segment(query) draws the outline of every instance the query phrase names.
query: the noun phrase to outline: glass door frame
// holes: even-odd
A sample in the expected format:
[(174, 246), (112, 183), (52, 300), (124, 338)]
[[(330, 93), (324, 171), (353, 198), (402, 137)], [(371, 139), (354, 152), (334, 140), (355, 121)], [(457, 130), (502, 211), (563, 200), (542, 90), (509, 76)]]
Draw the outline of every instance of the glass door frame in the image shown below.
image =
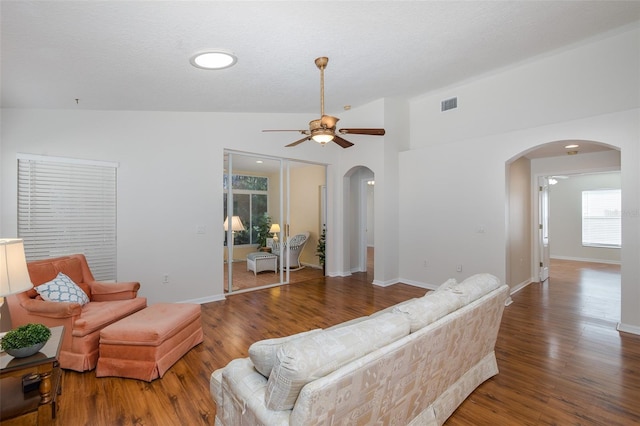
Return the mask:
[[(234, 193), (232, 181), (232, 177), (234, 174), (234, 157), (239, 156), (254, 158), (257, 160), (266, 160), (279, 162), (279, 199), (277, 202), (279, 213), (277, 220), (281, 227), (280, 237), (281, 241), (286, 241), (289, 236), (290, 210), (290, 198), (289, 189), (290, 187), (289, 160), (278, 157), (275, 157), (253, 153), (248, 153), (230, 150), (224, 150), (224, 157), (228, 159), (228, 166), (224, 173), (227, 177), (228, 186), (226, 191), (227, 195), (227, 216), (233, 217), (234, 213)], [(228, 277), (226, 285), (226, 289), (229, 294), (233, 293), (233, 252), (234, 248), (233, 239), (233, 232), (230, 225), (227, 230), (227, 268)], [(279, 279), (277, 283), (261, 286), (258, 288), (263, 288), (288, 284), (290, 279), (290, 271), (287, 265), (278, 265)], [(279, 260), (284, 261), (284, 245), (280, 244)], [(284, 192), (286, 186), (287, 193)], [(286, 203), (283, 201), (286, 197)]]

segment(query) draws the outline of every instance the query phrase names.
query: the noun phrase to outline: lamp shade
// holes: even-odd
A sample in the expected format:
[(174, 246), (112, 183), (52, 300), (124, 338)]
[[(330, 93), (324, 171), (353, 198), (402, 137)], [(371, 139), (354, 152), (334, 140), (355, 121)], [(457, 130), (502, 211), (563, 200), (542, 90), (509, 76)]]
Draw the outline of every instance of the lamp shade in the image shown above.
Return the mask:
[(275, 224), (275, 223), (271, 225), (269, 232), (270, 233), (274, 234), (275, 233), (279, 233), (281, 230), (279, 224)]
[[(245, 228), (239, 216), (232, 216), (232, 231), (241, 231), (245, 230)], [(228, 229), (228, 215), (226, 219), (225, 217), (224, 226), (224, 230), (227, 231)]]
[(28, 271), (25, 257), (23, 239), (0, 239), (0, 297), (1, 297), (26, 291), (33, 287)]

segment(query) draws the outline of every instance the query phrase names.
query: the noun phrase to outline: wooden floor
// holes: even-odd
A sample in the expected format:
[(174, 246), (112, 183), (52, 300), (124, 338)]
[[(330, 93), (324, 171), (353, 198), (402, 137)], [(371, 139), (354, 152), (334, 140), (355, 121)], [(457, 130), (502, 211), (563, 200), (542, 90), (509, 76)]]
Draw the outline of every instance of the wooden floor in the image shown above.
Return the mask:
[[(247, 261), (235, 261), (232, 263), (233, 273), (233, 292), (241, 291), (249, 289), (254, 289), (259, 287), (276, 285), (280, 283), (280, 272), (276, 273), (272, 271), (263, 271), (256, 274), (252, 271), (247, 270)], [(322, 277), (323, 273), (322, 269), (306, 266), (298, 270), (293, 270), (289, 272), (289, 283), (295, 283), (312, 279)], [(228, 273), (227, 264), (225, 264), (224, 275), (225, 293), (228, 293)]]
[[(544, 284), (532, 284), (513, 295), (513, 303), (505, 309), (496, 349), (500, 373), (480, 386), (448, 420), (447, 425), (626, 425), (640, 423), (640, 336), (617, 332), (615, 326), (619, 320), (620, 290), (619, 266), (557, 261), (552, 264), (550, 281)], [(412, 297), (424, 295), (425, 290), (401, 284), (383, 288), (372, 285), (363, 272), (348, 278), (316, 279), (302, 283), (228, 296), (227, 300), (202, 305), (205, 342), (193, 349), (167, 372), (163, 378), (150, 383), (118, 378), (96, 378), (94, 372), (80, 373), (65, 371), (60, 407), (55, 425), (214, 425), (215, 406), (209, 394), (209, 376), (213, 370), (225, 365), (233, 358), (247, 356), (248, 345), (259, 339), (286, 335), (313, 328), (330, 326), (345, 320), (368, 314)]]

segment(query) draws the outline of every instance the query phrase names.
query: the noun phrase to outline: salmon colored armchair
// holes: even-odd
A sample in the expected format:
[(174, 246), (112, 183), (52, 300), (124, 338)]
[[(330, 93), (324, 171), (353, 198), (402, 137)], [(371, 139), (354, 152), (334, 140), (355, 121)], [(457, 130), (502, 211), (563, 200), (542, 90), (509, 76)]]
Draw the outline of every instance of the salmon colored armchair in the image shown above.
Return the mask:
[(77, 254), (68, 256), (35, 261), (27, 263), (31, 281), (35, 287), (55, 279), (59, 272), (66, 275), (86, 293), (90, 301), (83, 305), (71, 302), (46, 301), (42, 299), (34, 288), (25, 292), (5, 297), (9, 310), (12, 326), (15, 327), (29, 323), (41, 323), (50, 327), (63, 325), (65, 329), (59, 359), (60, 367), (80, 372), (95, 369), (99, 353), (99, 339), (101, 329), (133, 313), (145, 308), (147, 304), (146, 298), (136, 296), (141, 284), (137, 282), (107, 283), (96, 282), (91, 272), (84, 255)]

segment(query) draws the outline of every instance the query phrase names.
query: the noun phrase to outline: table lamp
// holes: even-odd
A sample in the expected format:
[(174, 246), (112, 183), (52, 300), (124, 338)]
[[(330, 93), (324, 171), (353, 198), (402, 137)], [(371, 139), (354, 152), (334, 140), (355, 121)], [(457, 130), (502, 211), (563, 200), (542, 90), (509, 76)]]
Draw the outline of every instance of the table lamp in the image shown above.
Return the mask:
[[(232, 230), (233, 232), (237, 231), (241, 231), (245, 230), (245, 228), (239, 216), (232, 216)], [(228, 229), (228, 215), (225, 219), (223, 226), (224, 226), (224, 230), (227, 231)]]
[(4, 296), (6, 296), (26, 291), (33, 287), (28, 271), (25, 257), (23, 239), (0, 239), (0, 310), (4, 302)]
[(281, 230), (279, 224), (272, 224), (270, 228), (269, 233), (273, 234), (273, 239), (274, 241), (278, 241), (278, 234)]

